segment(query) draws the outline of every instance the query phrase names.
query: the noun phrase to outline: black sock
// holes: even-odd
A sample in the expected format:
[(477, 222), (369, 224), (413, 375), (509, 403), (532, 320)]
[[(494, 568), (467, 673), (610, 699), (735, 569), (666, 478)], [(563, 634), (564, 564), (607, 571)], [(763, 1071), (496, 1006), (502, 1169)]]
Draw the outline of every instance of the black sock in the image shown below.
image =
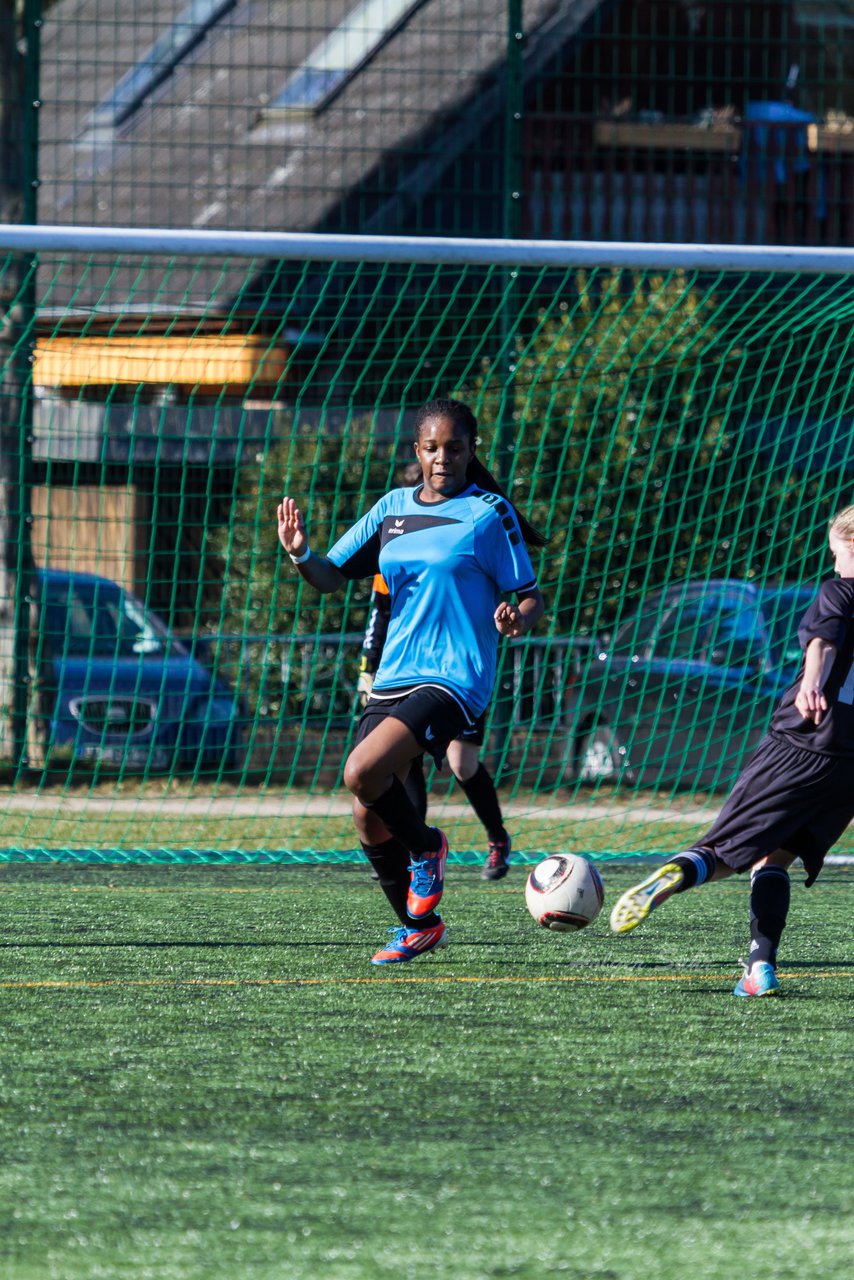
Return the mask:
[(391, 834), (396, 837), (415, 858), (422, 859), (426, 854), (437, 852), (440, 846), (440, 838), (436, 829), (428, 826), (413, 805), (402, 782), (395, 776), (389, 789), (369, 805), (366, 801), (364, 805), (378, 816)]
[(400, 922), (407, 925), (411, 924), (406, 908), (407, 894), (410, 882), (409, 861), (409, 854), (405, 847), (393, 837), (381, 844), (373, 845), (362, 842), (363, 851), (377, 874), (379, 884)]
[(497, 792), (492, 778), (480, 761), (478, 769), (467, 781), (457, 779), (475, 813), (484, 827), (489, 840), (501, 840), (506, 838), (507, 834), (503, 824), (503, 819)]
[(750, 965), (764, 960), (776, 967), (777, 951), (786, 922), (790, 901), (790, 881), (788, 873), (783, 867), (765, 866), (753, 872), (751, 876), (750, 919), (751, 945), (749, 959)]
[(371, 845), (361, 842), (363, 850), (377, 874), (378, 881), (400, 923), (410, 928), (429, 928), (440, 922), (440, 916), (433, 912), (415, 922), (407, 913), (406, 903), (410, 880), (409, 865), (409, 853), (399, 841), (393, 838), (378, 845)]
[(423, 764), (423, 755), (413, 761), (408, 774), (404, 782), (404, 787), (416, 811), (422, 819), (426, 820), (428, 802), (426, 781)]
[(679, 866), (683, 873), (683, 882), (672, 892), (680, 893), (704, 883), (712, 877), (717, 865), (717, 859), (711, 851), (702, 847), (696, 847), (685, 851), (669, 860), (673, 864)]

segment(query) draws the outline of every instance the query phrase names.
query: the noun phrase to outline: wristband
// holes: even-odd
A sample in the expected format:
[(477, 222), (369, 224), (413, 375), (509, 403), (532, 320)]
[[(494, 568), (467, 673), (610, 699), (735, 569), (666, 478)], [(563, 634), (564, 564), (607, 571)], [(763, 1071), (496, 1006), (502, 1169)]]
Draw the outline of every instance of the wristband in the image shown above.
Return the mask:
[(298, 565), (306, 562), (312, 554), (310, 547), (307, 547), (303, 554), (296, 556), (290, 553), (288, 553), (293, 564)]

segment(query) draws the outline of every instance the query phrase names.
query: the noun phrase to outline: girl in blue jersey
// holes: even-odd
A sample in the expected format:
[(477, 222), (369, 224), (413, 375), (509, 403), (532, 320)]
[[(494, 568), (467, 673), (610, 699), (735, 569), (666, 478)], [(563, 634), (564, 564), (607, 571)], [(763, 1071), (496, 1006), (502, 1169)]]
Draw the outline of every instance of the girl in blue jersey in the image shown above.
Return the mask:
[[(493, 779), (480, 759), (485, 737), (487, 713), (483, 712), (474, 724), (448, 745), (447, 760), (456, 781), (483, 826), (488, 844), (488, 852), (481, 873), (481, 879), (498, 881), (508, 873), (512, 840), (505, 827), (500, 802)], [(374, 579), (370, 614), (363, 642), (357, 689), (364, 709), (370, 697), (386, 638), (391, 607), (388, 589), (381, 575), (377, 574)], [(427, 811), (427, 789), (422, 756), (413, 762), (404, 784), (417, 810), (424, 816)], [(420, 466), (414, 463), (419, 475), (408, 483), (420, 483)]]
[[(278, 508), (278, 538), (305, 580), (322, 593), (337, 590), (349, 579), (381, 573), (389, 589), (391, 608), (388, 635), (370, 697), (360, 721), (356, 744), (345, 765), (344, 782), (354, 795), (353, 815), (363, 848), (400, 923), (390, 942), (372, 957), (375, 964), (405, 962), (445, 944), (445, 925), (436, 910), (442, 895), (448, 846), (444, 833), (427, 825), (409, 799), (403, 783), (413, 760), (426, 751), (440, 762), (448, 746), (486, 709), (493, 690), (499, 636), (518, 637), (533, 629), (544, 609), (525, 542), (543, 545), (544, 540), (515, 509), (476, 455), (477, 424), (469, 408), (457, 400), (428, 401), (419, 411), (415, 423), (415, 452), (421, 467), (421, 485), (388, 493), (322, 557), (310, 551), (304, 518), (293, 499), (286, 497)], [(514, 592), (516, 603), (501, 598)]]
[(790, 903), (789, 867), (799, 857), (804, 865), (808, 888), (819, 875), (826, 854), (854, 819), (854, 505), (834, 515), (829, 527), (829, 543), (839, 579), (823, 582), (797, 630), (805, 656), (798, 677), (782, 698), (771, 719), (769, 730), (748, 762), (713, 825), (694, 847), (680, 854), (621, 896), (611, 914), (611, 928), (618, 933), (628, 933), (668, 898), (709, 881), (718, 881), (737, 872), (750, 871), (750, 954), (743, 974), (732, 994), (741, 997), (767, 996), (777, 992), (776, 959)]

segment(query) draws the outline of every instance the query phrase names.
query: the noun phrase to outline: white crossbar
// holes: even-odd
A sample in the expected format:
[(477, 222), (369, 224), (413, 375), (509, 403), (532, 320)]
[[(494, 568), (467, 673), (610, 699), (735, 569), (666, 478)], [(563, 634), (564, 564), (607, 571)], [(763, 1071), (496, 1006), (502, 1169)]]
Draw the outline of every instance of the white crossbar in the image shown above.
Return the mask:
[(783, 246), (750, 246), (581, 241), (483, 239), (455, 237), (406, 237), (152, 229), (0, 224), (0, 252), (57, 252), (265, 258), (330, 261), (569, 268), (573, 267), (638, 268), (701, 271), (749, 271), (846, 274), (854, 272), (854, 249)]

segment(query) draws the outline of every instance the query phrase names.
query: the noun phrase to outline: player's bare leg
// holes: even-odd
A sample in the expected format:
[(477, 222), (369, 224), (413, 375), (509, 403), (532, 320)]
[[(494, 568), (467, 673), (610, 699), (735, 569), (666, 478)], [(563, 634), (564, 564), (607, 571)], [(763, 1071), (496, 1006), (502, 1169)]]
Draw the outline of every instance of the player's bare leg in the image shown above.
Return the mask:
[(353, 816), (365, 852), (377, 872), (380, 884), (401, 922), (403, 932), (397, 930), (392, 944), (377, 953), (376, 964), (409, 960), (421, 952), (444, 944), (444, 926), (436, 912), (443, 893), (448, 844), (443, 832), (427, 825), (407, 794), (402, 780), (423, 749), (407, 726), (392, 716), (384, 720), (356, 746), (345, 765), (344, 780), (354, 797)]

